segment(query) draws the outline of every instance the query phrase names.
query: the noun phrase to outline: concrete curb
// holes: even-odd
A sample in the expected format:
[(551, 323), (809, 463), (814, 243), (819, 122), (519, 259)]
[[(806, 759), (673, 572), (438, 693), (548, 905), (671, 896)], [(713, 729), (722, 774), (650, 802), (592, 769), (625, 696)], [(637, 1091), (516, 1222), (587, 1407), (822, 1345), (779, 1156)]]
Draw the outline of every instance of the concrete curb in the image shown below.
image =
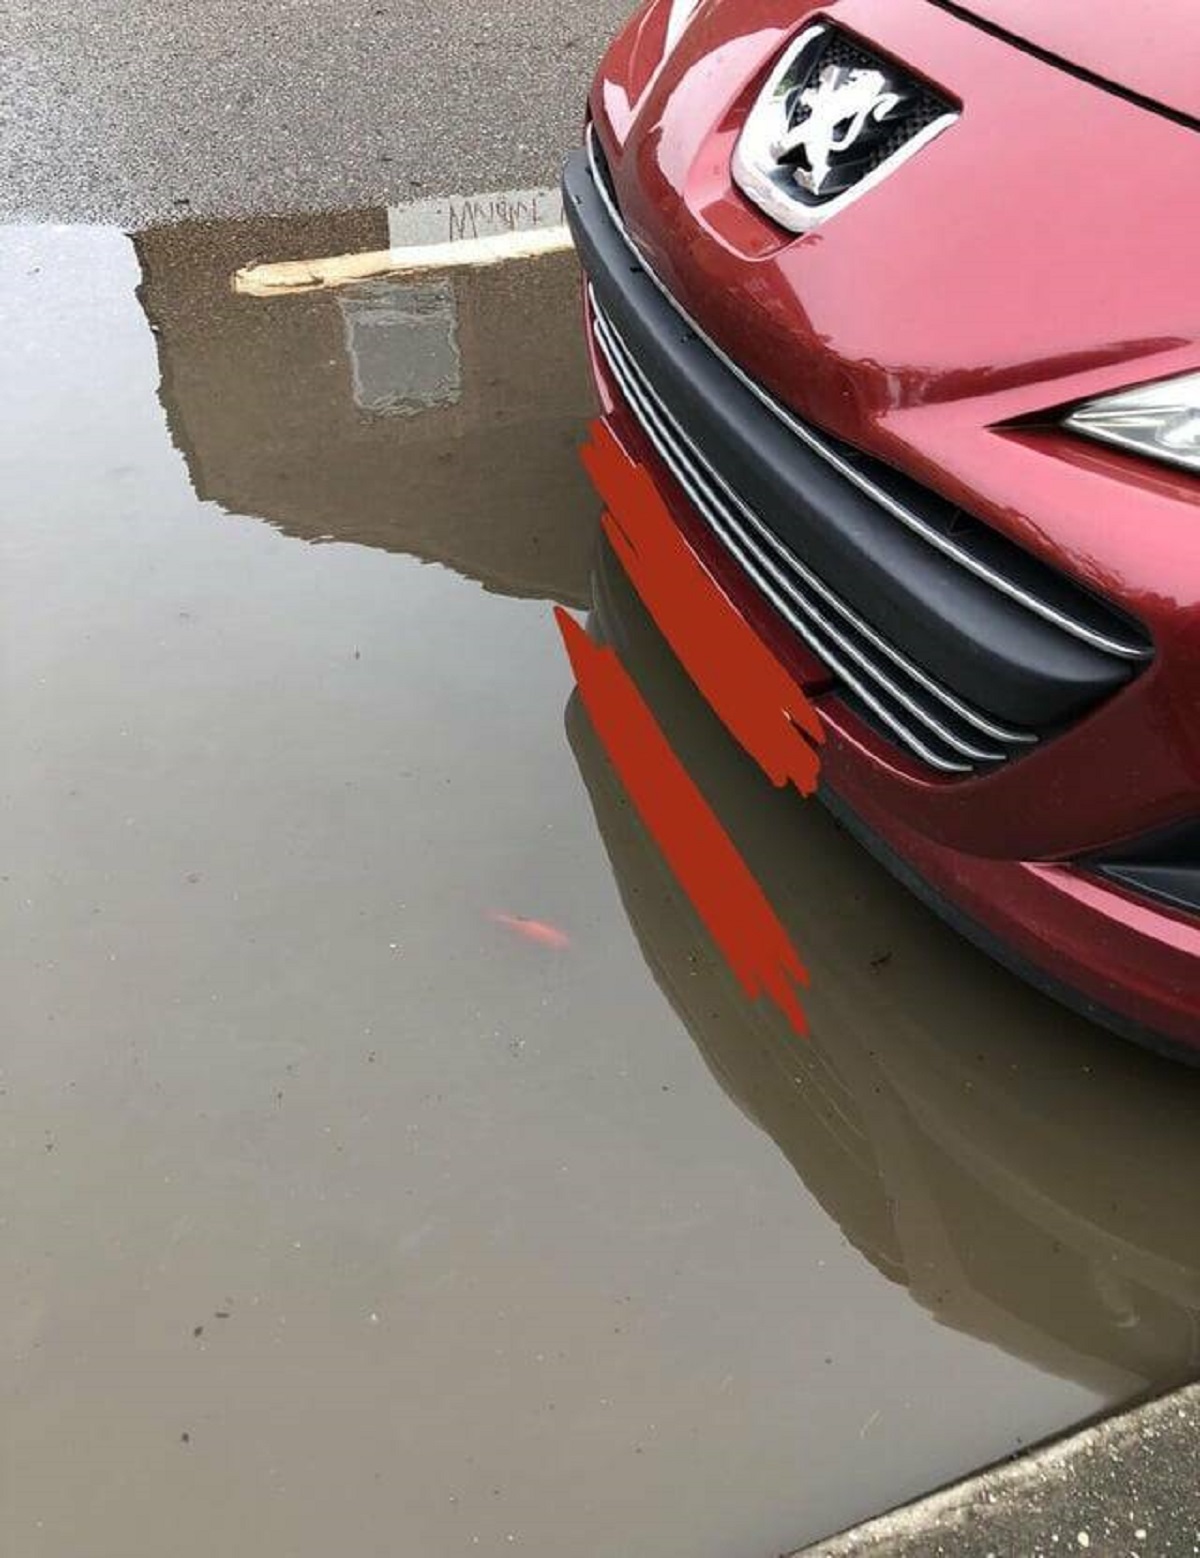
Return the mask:
[(1188, 1386), (1106, 1419), (848, 1531), (808, 1547), (791, 1558), (1025, 1558), (1049, 1558), (1085, 1552), (1104, 1558), (1189, 1558), (1200, 1552), (1200, 1384)]

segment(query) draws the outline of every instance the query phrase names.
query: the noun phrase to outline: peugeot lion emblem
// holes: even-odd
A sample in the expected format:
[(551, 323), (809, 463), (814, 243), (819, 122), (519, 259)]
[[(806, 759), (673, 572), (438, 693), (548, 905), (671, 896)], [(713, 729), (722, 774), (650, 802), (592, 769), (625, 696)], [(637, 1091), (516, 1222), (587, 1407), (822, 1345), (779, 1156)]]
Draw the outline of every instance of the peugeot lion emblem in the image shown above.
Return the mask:
[(883, 72), (871, 69), (854, 69), (832, 64), (822, 68), (816, 84), (795, 93), (788, 117), (794, 121), (772, 144), (771, 152), (778, 162), (793, 166), (795, 180), (814, 195), (820, 195), (831, 175), (833, 156), (849, 152), (859, 141), (870, 124), (882, 122), (899, 107), (903, 99), (891, 89)]
[(783, 227), (801, 233), (826, 220), (873, 187), (955, 121), (958, 112), (946, 97), (899, 65), (881, 58), (866, 44), (841, 29), (823, 23), (809, 28), (784, 51), (749, 113), (734, 151), (732, 173), (742, 192)]

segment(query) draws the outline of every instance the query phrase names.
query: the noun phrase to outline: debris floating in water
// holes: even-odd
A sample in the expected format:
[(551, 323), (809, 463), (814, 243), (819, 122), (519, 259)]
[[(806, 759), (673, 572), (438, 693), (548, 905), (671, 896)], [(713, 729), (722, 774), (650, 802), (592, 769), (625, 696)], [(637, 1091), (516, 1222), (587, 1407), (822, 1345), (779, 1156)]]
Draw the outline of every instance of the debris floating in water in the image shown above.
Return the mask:
[(516, 932), (529, 940), (557, 951), (571, 945), (567, 933), (555, 926), (541, 920), (495, 911), (491, 911), (490, 918), (496, 923)]
[(233, 292), (244, 296), (267, 297), (338, 288), (380, 278), (418, 278), (445, 271), (486, 267), (568, 251), (572, 246), (569, 228), (565, 224), (438, 243), (405, 246), (386, 250), (309, 259), (251, 264), (236, 271), (232, 278)]

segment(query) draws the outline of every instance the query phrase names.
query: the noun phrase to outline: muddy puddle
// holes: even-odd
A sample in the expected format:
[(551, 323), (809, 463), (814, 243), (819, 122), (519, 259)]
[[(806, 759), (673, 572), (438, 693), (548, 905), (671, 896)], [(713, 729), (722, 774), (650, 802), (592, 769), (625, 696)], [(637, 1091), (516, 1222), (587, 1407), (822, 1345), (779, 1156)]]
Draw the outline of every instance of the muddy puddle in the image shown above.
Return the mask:
[[(737, 1558), (780, 1553), (1196, 1366), (1200, 1244), (1192, 1207), (1199, 1080), (1101, 1035), (1016, 983), (943, 929), (811, 804), (770, 789), (692, 691), (597, 536), (597, 510), (574, 454), (589, 414), (570, 256), (427, 283), (267, 301), (234, 298), (228, 275), (250, 260), (381, 247), (385, 212), (149, 230), (9, 229), (1, 244), (3, 535), (3, 976), (0, 1099), (4, 1530), (19, 1558), (509, 1554)], [(550, 604), (565, 604), (613, 643), (809, 964), (808, 1042), (769, 1004), (747, 1002), (632, 810), (574, 692)]]

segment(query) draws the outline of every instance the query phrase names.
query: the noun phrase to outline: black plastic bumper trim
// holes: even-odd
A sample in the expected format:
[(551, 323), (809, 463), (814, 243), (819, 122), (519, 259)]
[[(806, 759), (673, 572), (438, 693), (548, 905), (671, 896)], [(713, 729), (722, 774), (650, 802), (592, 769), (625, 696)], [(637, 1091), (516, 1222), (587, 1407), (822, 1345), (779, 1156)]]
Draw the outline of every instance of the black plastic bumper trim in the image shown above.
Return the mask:
[[(643, 431), (692, 504), (752, 581), (798, 635), (889, 732), (932, 768), (947, 772), (970, 773), (974, 764), (1004, 760), (1007, 746), (1037, 739), (1027, 734), (1004, 729), (985, 719), (912, 665), (823, 585), (723, 483), (670, 419), (599, 308), (590, 289), (597, 344)], [(980, 744), (987, 735), (993, 738), (991, 746)]]
[(1138, 895), (1200, 916), (1200, 821), (1191, 821), (1169, 827), (1115, 850), (1106, 851), (1086, 862), (1090, 868)]
[(601, 304), (656, 394), (694, 445), (796, 555), (903, 653), (964, 699), (997, 718), (1044, 730), (1062, 724), (1128, 680), (1130, 663), (1071, 636), (997, 591), (900, 524), (797, 437), (739, 381), (663, 295), (656, 280), (633, 258), (597, 187), (584, 150), (569, 159), (564, 175), (565, 207), (580, 257)]

